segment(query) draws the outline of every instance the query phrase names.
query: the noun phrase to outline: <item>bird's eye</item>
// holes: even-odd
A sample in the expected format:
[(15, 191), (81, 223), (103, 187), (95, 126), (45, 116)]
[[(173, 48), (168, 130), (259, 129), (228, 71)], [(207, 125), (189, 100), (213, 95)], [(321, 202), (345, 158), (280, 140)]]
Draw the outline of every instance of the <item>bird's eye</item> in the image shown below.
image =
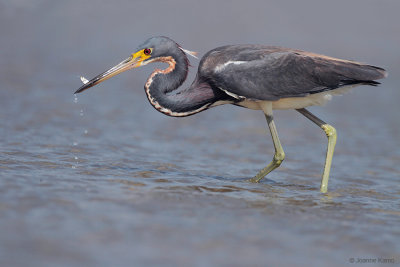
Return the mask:
[(143, 53), (146, 55), (150, 55), (152, 51), (150, 48), (145, 48), (147, 49), (144, 49)]

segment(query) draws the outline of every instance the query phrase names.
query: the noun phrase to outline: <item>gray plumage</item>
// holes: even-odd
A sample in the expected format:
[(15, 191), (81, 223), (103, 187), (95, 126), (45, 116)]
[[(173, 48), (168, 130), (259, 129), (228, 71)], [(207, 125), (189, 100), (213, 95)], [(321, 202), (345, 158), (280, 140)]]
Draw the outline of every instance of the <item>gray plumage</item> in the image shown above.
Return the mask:
[(351, 61), (337, 59), (303, 51), (272, 46), (252, 45), (231, 45), (217, 48), (210, 51), (204, 56), (199, 65), (199, 73), (201, 77), (208, 81), (214, 86), (246, 98), (256, 100), (268, 100), (272, 101), (289, 97), (303, 97), (311, 94), (339, 88), (347, 85), (362, 84), (377, 85), (374, 80), (384, 78), (387, 73), (381, 68)]
[[(155, 70), (150, 76), (145, 86), (145, 91), (150, 102), (158, 111), (170, 116), (188, 116), (205, 110), (216, 105), (229, 103), (248, 107), (248, 101), (275, 101), (287, 98), (298, 98), (351, 85), (377, 85), (376, 79), (380, 79), (386, 76), (386, 72), (381, 68), (356, 62), (329, 57), (303, 51), (273, 46), (255, 45), (228, 45), (214, 49), (205, 54), (200, 62), (196, 78), (189, 88), (179, 88), (187, 77), (189, 62), (184, 49), (170, 38), (166, 37), (154, 37), (147, 40), (137, 48), (137, 52), (151, 48), (151, 56), (141, 61), (140, 66), (159, 61), (169, 64), (169, 68), (163, 71)], [(114, 75), (121, 68), (129, 69), (133, 58), (128, 58), (117, 66), (95, 77), (76, 91), (78, 93), (83, 91)], [(320, 103), (324, 101), (311, 101), (302, 103), (287, 104), (282, 108), (301, 108)], [(136, 63), (132, 63), (134, 68)]]
[(326, 123), (308, 111), (305, 107), (323, 104), (330, 99), (332, 95), (343, 93), (347, 88), (362, 84), (371, 85), (380, 84), (374, 80), (386, 77), (386, 71), (381, 68), (356, 62), (334, 58), (303, 51), (272, 46), (254, 45), (230, 45), (217, 48), (210, 51), (201, 59), (196, 77), (190, 87), (186, 88), (180, 87), (187, 77), (189, 62), (185, 53), (194, 54), (184, 49), (168, 37), (153, 37), (144, 42), (130, 57), (107, 71), (93, 78), (78, 89), (75, 93), (81, 92), (124, 71), (156, 62), (162, 62), (169, 65), (164, 69), (155, 69), (148, 78), (144, 87), (148, 100), (155, 109), (169, 116), (178, 117), (190, 116), (215, 106), (225, 104), (232, 104), (248, 108), (262, 110), (265, 115), (275, 148), (275, 153), (271, 162), (249, 181), (258, 182), (275, 169), (280, 166), (285, 157), (278, 135), (273, 118), (273, 109), (295, 109), (321, 128), (325, 133), (328, 139), (328, 143), (324, 168), (321, 183), (320, 191), (326, 194), (334, 149), (336, 142), (336, 131), (334, 127)]

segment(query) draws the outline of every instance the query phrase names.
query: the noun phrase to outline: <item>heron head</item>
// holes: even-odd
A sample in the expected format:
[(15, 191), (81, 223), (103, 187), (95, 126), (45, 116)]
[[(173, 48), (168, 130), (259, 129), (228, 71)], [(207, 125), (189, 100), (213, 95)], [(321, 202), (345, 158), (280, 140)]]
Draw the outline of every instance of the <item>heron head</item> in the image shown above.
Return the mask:
[(161, 58), (172, 55), (173, 52), (181, 49), (184, 52), (188, 53), (189, 51), (183, 49), (176, 43), (168, 37), (152, 37), (147, 40), (136, 49), (136, 52), (132, 53), (129, 57), (110, 69), (98, 75), (80, 87), (75, 93), (79, 93), (96, 85), (114, 76), (127, 70), (146, 65), (152, 62), (161, 61)]

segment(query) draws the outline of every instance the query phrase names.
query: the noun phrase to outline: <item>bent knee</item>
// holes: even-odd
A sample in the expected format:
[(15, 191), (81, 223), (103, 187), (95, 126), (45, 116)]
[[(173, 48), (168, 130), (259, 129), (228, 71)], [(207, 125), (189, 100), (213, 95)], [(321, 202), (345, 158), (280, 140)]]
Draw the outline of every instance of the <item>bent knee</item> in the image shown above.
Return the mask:
[(336, 137), (337, 133), (336, 134), (336, 130), (332, 125), (326, 124), (322, 125), (321, 127), (324, 131), (326, 134), (328, 138), (333, 136)]
[(274, 158), (274, 162), (279, 165), (280, 165), (285, 158), (285, 154), (282, 150), (282, 152), (275, 153)]

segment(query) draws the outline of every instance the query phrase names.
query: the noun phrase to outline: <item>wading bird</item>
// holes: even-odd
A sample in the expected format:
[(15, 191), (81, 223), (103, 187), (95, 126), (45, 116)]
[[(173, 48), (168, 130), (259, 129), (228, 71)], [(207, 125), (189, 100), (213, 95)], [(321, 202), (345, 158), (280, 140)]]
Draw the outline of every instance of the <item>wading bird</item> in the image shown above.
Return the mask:
[(232, 104), (251, 109), (260, 110), (264, 112), (272, 138), (275, 150), (274, 156), (271, 162), (254, 177), (249, 181), (258, 182), (281, 164), (284, 159), (285, 154), (280, 142), (273, 118), (273, 109), (295, 109), (320, 127), (328, 137), (328, 144), (320, 191), (326, 193), (332, 159), (336, 142), (336, 129), (320, 119), (304, 108), (314, 105), (322, 105), (331, 99), (332, 95), (342, 94), (351, 88), (360, 85), (370, 85), (375, 86), (379, 84), (376, 80), (387, 76), (386, 71), (381, 68), (348, 60), (344, 60), (303, 51), (273, 46), (255, 45), (228, 45), (213, 49), (204, 55), (199, 64), (197, 76), (189, 88), (179, 88), (187, 77), (189, 63), (186, 53), (195, 57), (195, 53), (184, 49), (170, 38), (164, 37), (153, 37), (144, 42), (130, 57), (103, 73), (88, 81), (74, 93), (79, 93), (104, 81), (124, 71), (154, 62), (162, 62), (168, 64), (167, 68), (154, 70), (149, 77), (144, 87), (148, 100), (155, 109), (169, 116), (180, 117), (192, 115), (213, 107), (224, 104)]

